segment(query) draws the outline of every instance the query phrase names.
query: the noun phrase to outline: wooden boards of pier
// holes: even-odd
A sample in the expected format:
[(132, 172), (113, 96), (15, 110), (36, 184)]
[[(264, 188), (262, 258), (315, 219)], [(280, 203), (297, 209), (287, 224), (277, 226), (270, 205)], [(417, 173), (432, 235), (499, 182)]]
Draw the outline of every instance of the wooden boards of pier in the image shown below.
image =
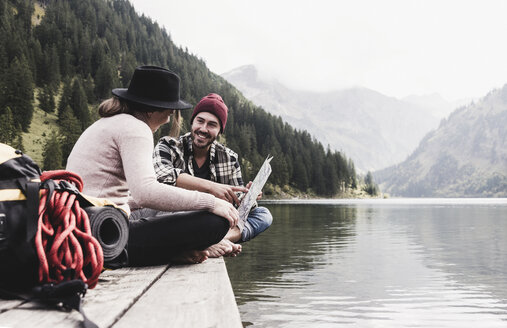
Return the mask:
[[(87, 316), (101, 328), (176, 327), (214, 327), (241, 328), (242, 324), (223, 258), (208, 260), (201, 264), (118, 269), (103, 272), (96, 288), (88, 291), (84, 301), (84, 310)], [(10, 300), (0, 300), (0, 328), (11, 327), (35, 327), (40, 328), (81, 327), (82, 317), (77, 311), (65, 312), (54, 310), (34, 308), (36, 304)]]

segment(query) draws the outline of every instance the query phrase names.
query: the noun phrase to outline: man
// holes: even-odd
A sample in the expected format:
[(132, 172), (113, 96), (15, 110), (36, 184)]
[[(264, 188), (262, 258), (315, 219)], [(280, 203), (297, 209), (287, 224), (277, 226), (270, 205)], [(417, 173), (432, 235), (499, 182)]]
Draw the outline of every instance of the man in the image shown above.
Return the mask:
[[(166, 137), (160, 139), (154, 150), (154, 165), (158, 181), (164, 183), (191, 190), (196, 190), (210, 193), (217, 197), (228, 201), (239, 206), (240, 201), (236, 193), (246, 193), (251, 182), (244, 188), (238, 156), (235, 152), (216, 141), (217, 137), (224, 131), (227, 119), (228, 109), (220, 96), (212, 93), (203, 98), (194, 108), (191, 119), (191, 131), (177, 139)], [(267, 208), (254, 206), (250, 212), (242, 232), (240, 232), (238, 227), (231, 229), (225, 238), (232, 242), (244, 242), (251, 239), (268, 228), (272, 222), (272, 216)]]

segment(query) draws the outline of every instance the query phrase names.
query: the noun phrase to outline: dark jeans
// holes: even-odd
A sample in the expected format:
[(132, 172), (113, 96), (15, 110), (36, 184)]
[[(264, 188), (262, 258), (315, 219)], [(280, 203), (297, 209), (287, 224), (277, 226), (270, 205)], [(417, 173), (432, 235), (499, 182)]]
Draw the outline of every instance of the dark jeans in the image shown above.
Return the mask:
[(129, 237), (127, 246), (129, 261), (129, 265), (133, 266), (156, 265), (170, 263), (170, 258), (186, 250), (203, 250), (212, 245), (217, 243), (224, 238), (229, 229), (229, 224), (226, 219), (206, 211), (164, 212), (148, 209), (141, 209), (132, 212), (129, 219)]

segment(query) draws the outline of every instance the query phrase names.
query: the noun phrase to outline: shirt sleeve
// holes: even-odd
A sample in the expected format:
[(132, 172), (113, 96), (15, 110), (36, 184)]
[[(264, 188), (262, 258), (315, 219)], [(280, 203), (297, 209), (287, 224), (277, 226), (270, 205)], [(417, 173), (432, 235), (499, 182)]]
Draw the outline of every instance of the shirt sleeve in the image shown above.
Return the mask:
[(242, 178), (241, 169), (237, 157), (231, 157), (231, 167), (232, 171), (231, 176), (231, 183), (236, 186), (244, 186), (244, 183)]
[(183, 155), (174, 142), (169, 143), (166, 138), (162, 138), (157, 144), (153, 152), (153, 164), (157, 180), (162, 183), (175, 186), (177, 178), (184, 170), (184, 164)]
[(205, 193), (185, 190), (174, 186), (166, 185), (157, 181), (152, 162), (153, 140), (151, 132), (147, 126), (146, 129), (130, 129), (128, 135), (123, 135), (118, 137), (118, 141), (120, 145), (120, 152), (125, 175), (129, 189), (134, 200), (139, 206), (165, 211), (196, 210), (213, 210), (215, 201), (213, 196)]
[(224, 184), (236, 186), (243, 186), (244, 184), (242, 177), (241, 169), (238, 158), (237, 154), (231, 150), (222, 146), (215, 149), (215, 157), (213, 160), (214, 167), (216, 174), (217, 182)]

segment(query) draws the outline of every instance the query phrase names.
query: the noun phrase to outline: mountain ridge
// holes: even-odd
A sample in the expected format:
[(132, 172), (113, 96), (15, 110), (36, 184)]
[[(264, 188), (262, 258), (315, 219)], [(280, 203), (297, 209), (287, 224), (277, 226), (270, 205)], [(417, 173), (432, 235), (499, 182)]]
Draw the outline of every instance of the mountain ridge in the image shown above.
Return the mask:
[(382, 190), (396, 196), (427, 197), (507, 197), (507, 132), (504, 128), (507, 124), (507, 83), (503, 88), (494, 90), (478, 101), (459, 108), (452, 112), (447, 119), (443, 120), (437, 129), (427, 134), (416, 149), (407, 160), (399, 164), (374, 173), (376, 180), (380, 183)]
[[(324, 144), (329, 145), (336, 150), (342, 151), (352, 158), (360, 170), (364, 171), (381, 169), (402, 161), (413, 151), (422, 137), (429, 131), (437, 127), (444, 114), (435, 115), (418, 104), (383, 95), (375, 90), (360, 87), (324, 92), (293, 90), (273, 79), (263, 77), (253, 65), (246, 65), (221, 75), (241, 91), (245, 97), (275, 115), (279, 115), (289, 123), (300, 129), (307, 130)], [(452, 111), (447, 107), (447, 112)]]

